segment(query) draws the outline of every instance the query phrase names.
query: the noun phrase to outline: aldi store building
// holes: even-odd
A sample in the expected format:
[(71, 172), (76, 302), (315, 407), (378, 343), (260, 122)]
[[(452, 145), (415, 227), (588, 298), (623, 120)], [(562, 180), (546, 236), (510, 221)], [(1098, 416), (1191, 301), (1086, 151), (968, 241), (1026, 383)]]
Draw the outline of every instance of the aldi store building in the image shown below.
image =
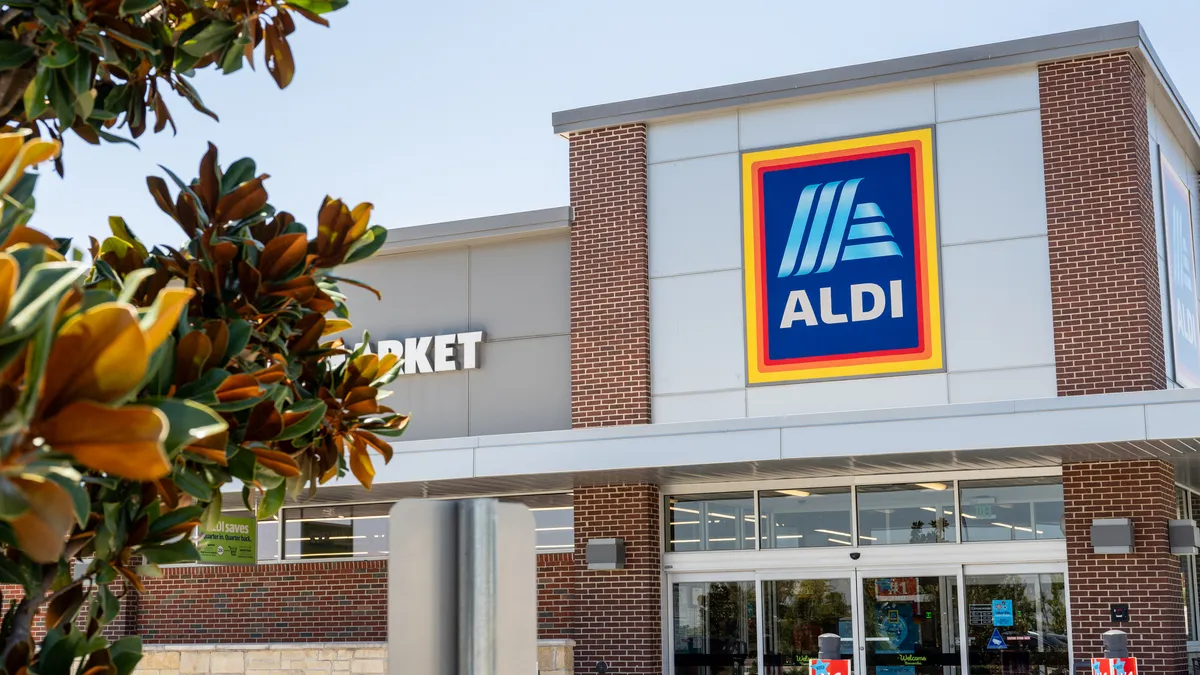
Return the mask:
[[(541, 672), (590, 671), (602, 659), (616, 675), (806, 675), (820, 633), (837, 632), (856, 675), (1065, 674), (1100, 651), (1103, 631), (1123, 629), (1144, 672), (1183, 674), (1199, 647), (1195, 528), (1182, 524), (1200, 507), (1200, 377), (1195, 252), (1200, 132), (1137, 23), (1112, 26), (555, 113), (554, 129), (569, 145), (570, 207), (395, 230), (381, 256), (358, 265), (356, 275), (385, 293), (352, 297), (356, 328), (370, 330), (372, 349), (403, 354), (407, 374), (395, 381), (390, 406), (414, 413), (409, 431), (369, 492), (342, 480), (258, 527), (258, 565), (172, 567), (126, 615), (125, 625), (157, 650), (142, 670), (197, 672), (380, 670), (379, 661), (341, 663), (338, 649), (378, 654), (386, 635), (386, 554), (421, 555), (387, 539), (386, 512), (397, 498), (495, 496), (529, 503), (538, 524)], [(619, 539), (626, 554), (618, 569), (589, 569), (585, 548), (595, 539)], [(394, 672), (403, 672), (404, 654), (388, 654)]]

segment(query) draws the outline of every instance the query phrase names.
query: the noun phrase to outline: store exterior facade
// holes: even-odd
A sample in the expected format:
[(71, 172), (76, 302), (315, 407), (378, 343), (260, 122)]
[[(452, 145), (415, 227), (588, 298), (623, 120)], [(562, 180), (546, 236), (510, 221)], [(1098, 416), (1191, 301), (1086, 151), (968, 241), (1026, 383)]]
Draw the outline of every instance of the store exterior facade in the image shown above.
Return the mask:
[[(571, 207), (395, 230), (381, 256), (359, 265), (356, 276), (382, 290), (385, 300), (353, 295), (355, 328), (370, 330), (372, 350), (402, 353), (407, 372), (392, 385), (391, 407), (413, 411), (411, 428), (369, 493), (343, 480), (259, 526), (258, 566), (171, 568), (127, 614), (125, 626), (159, 650), (143, 670), (201, 672), (378, 670), (386, 636), (386, 554), (420, 555), (386, 539), (386, 508), (397, 498), (495, 496), (527, 502), (538, 524), (540, 670), (589, 672), (601, 659), (617, 674), (729, 675), (806, 673), (820, 632), (837, 632), (856, 675), (1061, 674), (1100, 652), (1100, 633), (1120, 627), (1145, 672), (1183, 673), (1197, 629), (1196, 556), (1171, 552), (1169, 521), (1191, 519), (1200, 499), (1200, 348), (1196, 334), (1197, 128), (1136, 23), (556, 113), (553, 125), (570, 145)], [(619, 569), (590, 569), (587, 542), (616, 538), (626, 553)], [(386, 654), (398, 673), (405, 655)]]

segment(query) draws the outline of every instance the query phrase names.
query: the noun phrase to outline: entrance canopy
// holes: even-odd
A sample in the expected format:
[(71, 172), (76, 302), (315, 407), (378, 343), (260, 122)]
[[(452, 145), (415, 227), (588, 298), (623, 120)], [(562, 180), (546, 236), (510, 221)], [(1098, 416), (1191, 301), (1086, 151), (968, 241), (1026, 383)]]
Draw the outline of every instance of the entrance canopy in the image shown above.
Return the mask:
[(386, 466), (379, 466), (374, 488), (369, 493), (345, 478), (318, 491), (317, 501), (457, 496), (567, 490), (578, 484), (649, 482), (663, 485), (782, 478), (1052, 466), (1064, 463), (1157, 458), (1174, 463), (1177, 482), (1200, 489), (1200, 391), (1173, 390), (730, 420), (583, 429), (395, 443), (395, 458)]

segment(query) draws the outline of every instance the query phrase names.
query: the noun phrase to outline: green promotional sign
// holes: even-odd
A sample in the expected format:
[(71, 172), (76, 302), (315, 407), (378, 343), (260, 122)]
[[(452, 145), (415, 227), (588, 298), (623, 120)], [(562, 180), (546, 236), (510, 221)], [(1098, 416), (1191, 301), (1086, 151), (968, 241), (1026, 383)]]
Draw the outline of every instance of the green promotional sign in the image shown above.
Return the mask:
[(212, 529), (200, 528), (198, 546), (201, 562), (229, 564), (256, 564), (256, 547), (257, 523), (253, 517), (238, 517), (222, 515)]

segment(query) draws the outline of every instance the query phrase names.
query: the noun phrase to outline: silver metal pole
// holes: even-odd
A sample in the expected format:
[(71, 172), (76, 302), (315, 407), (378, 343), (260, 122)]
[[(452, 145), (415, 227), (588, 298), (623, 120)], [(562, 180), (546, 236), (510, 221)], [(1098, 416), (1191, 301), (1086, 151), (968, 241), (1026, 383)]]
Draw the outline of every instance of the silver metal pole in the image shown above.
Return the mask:
[(458, 508), (459, 608), (459, 675), (497, 675), (496, 651), (497, 533), (497, 499), (473, 499), (459, 502)]

